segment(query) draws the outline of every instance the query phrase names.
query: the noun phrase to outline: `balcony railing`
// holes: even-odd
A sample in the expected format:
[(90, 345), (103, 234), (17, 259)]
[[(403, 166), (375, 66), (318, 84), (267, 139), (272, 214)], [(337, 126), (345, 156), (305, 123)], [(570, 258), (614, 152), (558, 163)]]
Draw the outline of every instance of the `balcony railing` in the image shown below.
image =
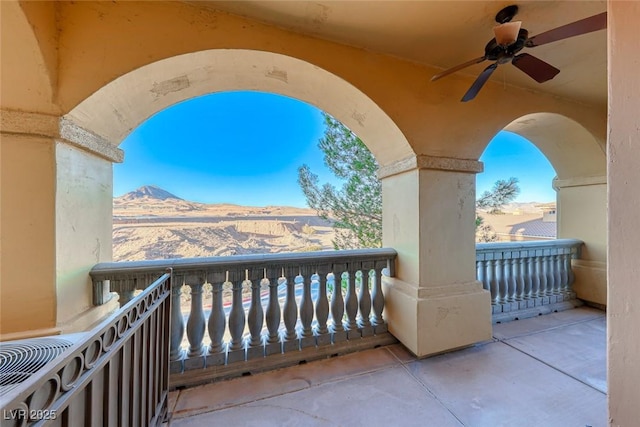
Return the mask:
[(158, 279), (149, 283), (147, 288), (110, 317), (25, 380), (0, 396), (3, 426), (44, 425), (87, 426), (149, 426), (162, 424), (167, 408), (169, 377), (169, 336), (171, 292), (170, 275), (165, 273)]
[(511, 320), (580, 305), (572, 288), (574, 277), (571, 260), (579, 257), (582, 241), (573, 239), (556, 239), (558, 240), (494, 243), (481, 243), (476, 245), (477, 278), (491, 294), (493, 321)]
[(383, 274), (392, 277), (396, 255), (395, 249), (377, 249), (258, 255), (113, 263), (97, 264), (91, 272), (95, 292), (94, 299), (97, 304), (107, 302), (111, 292), (117, 292), (125, 302), (168, 267), (173, 271), (171, 344), (170, 365), (172, 387), (195, 384), (215, 379), (276, 368), (395, 342), (395, 338), (387, 332), (387, 324), (383, 318), (384, 300), (381, 284)]

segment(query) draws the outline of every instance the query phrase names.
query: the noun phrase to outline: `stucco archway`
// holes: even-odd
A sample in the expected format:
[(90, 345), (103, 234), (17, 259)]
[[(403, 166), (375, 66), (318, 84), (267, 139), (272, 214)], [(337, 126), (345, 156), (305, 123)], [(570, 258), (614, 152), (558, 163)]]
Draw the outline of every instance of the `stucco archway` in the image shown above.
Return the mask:
[(520, 135), (535, 144), (549, 160), (558, 174), (558, 179), (563, 180), (572, 178), (593, 177), (600, 177), (606, 175), (606, 159), (604, 150), (595, 137), (579, 123), (562, 115), (554, 113), (541, 113), (530, 114), (517, 118), (507, 125), (503, 129)]
[(359, 89), (341, 78), (310, 63), (285, 55), (262, 51), (238, 49), (215, 49), (176, 56), (141, 67), (120, 77), (97, 91), (71, 111), (65, 117), (79, 126), (105, 138), (113, 145), (118, 145), (129, 132), (153, 114), (183, 100), (206, 94), (234, 90), (255, 90), (288, 96), (314, 105), (335, 117), (359, 135), (381, 164), (387, 164), (413, 155), (413, 150), (400, 130), (384, 111)]
[(574, 288), (579, 298), (601, 305), (606, 305), (606, 246), (607, 236), (606, 229), (607, 219), (606, 196), (607, 192), (606, 171), (606, 156), (603, 146), (598, 139), (581, 124), (560, 114), (542, 112), (524, 115), (510, 122), (503, 129), (516, 133), (533, 143), (548, 159), (558, 175), (552, 184), (557, 193), (556, 198), (558, 211), (557, 222), (557, 238), (576, 238), (585, 242), (580, 259), (573, 262), (576, 279)]
[(175, 56), (146, 65), (117, 78), (94, 93), (62, 118), (61, 130), (87, 140), (82, 148), (93, 150), (96, 156), (67, 145), (59, 145), (56, 154), (57, 166), (56, 185), (60, 190), (56, 197), (56, 247), (58, 313), (66, 313), (58, 323), (70, 322), (78, 307), (85, 307), (91, 300), (91, 288), (86, 283), (88, 270), (97, 262), (111, 260), (112, 246), (112, 230), (111, 211), (113, 191), (112, 161), (121, 160), (122, 154), (118, 146), (129, 132), (155, 113), (184, 100), (211, 93), (238, 90), (252, 90), (279, 94), (307, 102), (327, 112), (355, 131), (371, 150), (381, 164), (396, 162), (412, 155), (413, 151), (402, 132), (383, 110), (358, 88), (341, 78), (313, 64), (285, 55), (261, 51), (236, 49), (215, 49)]

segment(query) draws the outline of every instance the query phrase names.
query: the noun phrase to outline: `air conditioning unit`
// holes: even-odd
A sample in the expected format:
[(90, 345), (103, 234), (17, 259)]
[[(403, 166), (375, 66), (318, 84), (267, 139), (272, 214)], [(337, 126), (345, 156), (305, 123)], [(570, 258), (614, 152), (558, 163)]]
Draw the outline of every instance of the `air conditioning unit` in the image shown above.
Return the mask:
[(17, 386), (73, 345), (86, 335), (85, 333), (77, 333), (64, 335), (0, 342), (0, 395), (3, 395)]

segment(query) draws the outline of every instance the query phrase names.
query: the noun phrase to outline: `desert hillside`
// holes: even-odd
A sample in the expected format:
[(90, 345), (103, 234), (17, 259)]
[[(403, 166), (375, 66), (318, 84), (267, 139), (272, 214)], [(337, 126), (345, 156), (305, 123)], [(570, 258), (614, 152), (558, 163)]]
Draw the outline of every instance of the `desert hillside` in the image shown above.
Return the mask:
[(256, 253), (303, 251), (332, 249), (333, 229), (330, 222), (317, 217), (315, 210), (282, 206), (250, 207), (226, 204), (209, 204), (187, 201), (155, 186), (146, 186), (113, 199), (113, 257), (115, 261), (123, 261), (228, 255)]

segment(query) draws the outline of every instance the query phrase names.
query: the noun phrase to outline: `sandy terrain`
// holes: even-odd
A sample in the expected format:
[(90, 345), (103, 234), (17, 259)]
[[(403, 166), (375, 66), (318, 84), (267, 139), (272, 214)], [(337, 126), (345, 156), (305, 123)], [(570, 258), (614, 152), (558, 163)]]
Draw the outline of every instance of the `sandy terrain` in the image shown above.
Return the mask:
[(224, 204), (206, 204), (186, 201), (155, 187), (145, 187), (114, 199), (113, 222), (113, 257), (115, 261), (123, 261), (228, 255), (256, 253), (304, 251), (332, 249), (333, 229), (330, 222), (317, 217), (314, 210), (280, 206), (252, 207)]

